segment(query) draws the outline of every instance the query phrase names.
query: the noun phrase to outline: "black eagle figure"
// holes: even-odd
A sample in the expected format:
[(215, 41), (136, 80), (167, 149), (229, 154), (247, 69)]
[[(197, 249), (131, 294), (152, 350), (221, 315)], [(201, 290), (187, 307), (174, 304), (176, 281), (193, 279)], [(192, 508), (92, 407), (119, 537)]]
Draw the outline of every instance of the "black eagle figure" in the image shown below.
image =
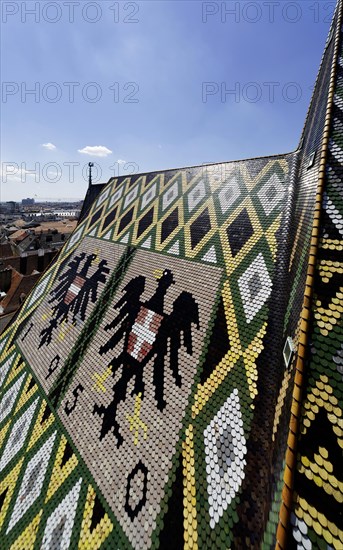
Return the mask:
[[(71, 281), (73, 281), (77, 274), (79, 268), (86, 255), (85, 253), (81, 253), (79, 256), (75, 256), (72, 260), (68, 265), (68, 269), (59, 278), (60, 283), (56, 287), (55, 289), (51, 291), (51, 297), (48, 301), (50, 304), (57, 300), (58, 301), (64, 296), (68, 289), (70, 285)], [(57, 306), (52, 309), (55, 310)]]
[(89, 302), (95, 303), (97, 296), (99, 283), (105, 283), (109, 268), (107, 268), (107, 261), (103, 260), (99, 262), (98, 268), (90, 277), (86, 277), (93, 262), (96, 258), (95, 254), (88, 255), (81, 270), (78, 269), (85, 257), (84, 253), (74, 258), (68, 265), (69, 269), (59, 278), (60, 283), (51, 293), (52, 296), (48, 303), (58, 302), (52, 308), (53, 317), (51, 319), (47, 328), (43, 329), (40, 334), (41, 338), (39, 348), (45, 344), (48, 345), (51, 343), (53, 331), (64, 321), (68, 321), (71, 316), (71, 323), (79, 320), (84, 321), (86, 316), (86, 309)]
[(140, 300), (145, 288), (145, 277), (141, 276), (132, 279), (123, 290), (124, 296), (113, 306), (120, 311), (115, 319), (109, 324), (104, 327), (106, 331), (116, 329), (106, 344), (100, 347), (99, 352), (102, 355), (114, 348), (124, 337), (123, 351), (113, 358), (108, 365), (114, 379), (118, 370), (122, 367), (121, 377), (113, 384), (113, 401), (107, 406), (95, 404), (93, 414), (98, 414), (102, 419), (100, 441), (113, 427), (113, 432), (117, 439), (118, 449), (123, 441), (116, 418), (117, 410), (119, 403), (125, 400), (129, 381), (134, 377), (134, 388), (131, 395), (140, 395), (144, 398), (144, 383), (143, 376), (145, 367), (152, 359), (153, 363), (153, 382), (155, 389), (155, 396), (158, 409), (162, 412), (167, 404), (164, 398), (164, 370), (169, 351), (169, 365), (177, 387), (181, 387), (182, 382), (179, 370), (179, 362), (178, 353), (182, 343), (189, 355), (193, 355), (192, 334), (192, 324), (200, 329), (198, 305), (191, 293), (183, 291), (174, 302), (172, 311), (169, 315), (164, 313), (164, 299), (168, 289), (174, 282), (172, 271), (166, 269), (158, 282), (158, 286), (153, 296), (146, 303)]

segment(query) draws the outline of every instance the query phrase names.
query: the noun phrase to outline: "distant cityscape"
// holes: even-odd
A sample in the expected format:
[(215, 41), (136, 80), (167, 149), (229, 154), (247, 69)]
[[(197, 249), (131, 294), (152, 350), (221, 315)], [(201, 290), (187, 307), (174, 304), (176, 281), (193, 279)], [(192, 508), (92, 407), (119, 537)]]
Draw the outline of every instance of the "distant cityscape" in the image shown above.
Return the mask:
[(21, 217), (25, 220), (36, 218), (46, 221), (58, 220), (60, 218), (78, 218), (80, 214), (83, 202), (82, 200), (75, 201), (70, 199), (64, 200), (39, 202), (32, 198), (25, 198), (19, 203), (15, 201), (0, 202), (0, 223), (20, 218)]
[(23, 198), (21, 203), (14, 201), (0, 202), (0, 334), (10, 322), (23, 301), (41, 275), (54, 259), (58, 251), (62, 247), (77, 225), (82, 210), (83, 200), (74, 201), (70, 199), (54, 201), (37, 201), (33, 198)]

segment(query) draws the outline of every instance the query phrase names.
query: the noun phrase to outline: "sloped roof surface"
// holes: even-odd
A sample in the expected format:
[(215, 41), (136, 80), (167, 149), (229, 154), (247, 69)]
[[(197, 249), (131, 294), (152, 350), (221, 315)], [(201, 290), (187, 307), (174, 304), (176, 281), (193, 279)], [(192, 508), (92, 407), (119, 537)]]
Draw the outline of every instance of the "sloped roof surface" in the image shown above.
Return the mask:
[(343, 547), (343, 526), (342, 517), (343, 485), (342, 462), (343, 436), (342, 404), (343, 392), (343, 337), (342, 324), (343, 302), (343, 266), (342, 261), (343, 239), (343, 195), (342, 191), (343, 171), (343, 139), (342, 131), (343, 109), (343, 45), (339, 41), (339, 52), (334, 95), (331, 114), (332, 118), (326, 164), (326, 176), (321, 213), (320, 238), (314, 284), (313, 313), (313, 325), (306, 369), (308, 383), (304, 389), (296, 471), (292, 520), (293, 537), (301, 547), (321, 548), (325, 546), (338, 549)]
[(26, 296), (40, 276), (40, 273), (36, 271), (29, 275), (24, 275), (18, 272), (12, 268), (9, 272), (12, 272), (11, 281), (11, 285), (6, 295), (0, 302), (4, 315), (17, 309), (22, 301), (22, 297)]
[[(342, 501), (342, 477), (337, 456), (342, 443), (341, 265), (338, 258), (342, 248), (341, 175), (341, 76), (337, 56), (340, 43), (341, 2), (334, 21), (335, 37), (327, 44), (299, 150), (286, 155), (111, 179), (94, 199), (88, 213), (25, 302), (15, 322), (0, 339), (0, 535), (7, 548), (258, 548), (262, 547), (339, 548), (343, 541), (339, 505)], [(314, 325), (306, 381), (301, 369), (310, 334), (311, 294), (314, 287)], [(287, 336), (292, 342), (286, 365), (283, 352)], [(319, 232), (314, 229), (322, 203), (323, 215)], [(321, 237), (316, 275), (316, 245), (318, 232)], [(333, 122), (328, 143), (328, 116)], [(294, 459), (299, 434), (298, 464)], [(303, 412), (298, 406), (303, 389)], [(325, 175), (325, 193), (319, 186)]]

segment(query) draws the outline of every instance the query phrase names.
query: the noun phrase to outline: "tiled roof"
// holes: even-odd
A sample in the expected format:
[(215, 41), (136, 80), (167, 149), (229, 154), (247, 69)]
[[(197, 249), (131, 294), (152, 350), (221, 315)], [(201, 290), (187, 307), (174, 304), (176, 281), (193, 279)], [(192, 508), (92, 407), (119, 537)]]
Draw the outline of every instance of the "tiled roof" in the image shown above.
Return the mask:
[(114, 178), (88, 201), (87, 212), (53, 263), (29, 295), (14, 322), (0, 340), (0, 536), (8, 548), (205, 548), (342, 548), (341, 506), (343, 498), (342, 459), (342, 246), (342, 65), (342, 1), (333, 21), (334, 37), (326, 47), (299, 150), (283, 155)]
[(2, 314), (7, 314), (13, 311), (17, 310), (23, 299), (31, 290), (35, 283), (40, 277), (40, 273), (37, 270), (30, 275), (24, 275), (11, 268), (11, 283), (10, 287), (7, 292), (5, 297), (0, 301), (0, 305), (2, 309)]
[(10, 239), (13, 241), (20, 242), (26, 238), (29, 234), (26, 230), (23, 230), (21, 229), (11, 234)]
[(0, 259), (7, 257), (9, 257), (13, 255), (13, 252), (11, 244), (8, 242), (4, 243), (0, 243)]

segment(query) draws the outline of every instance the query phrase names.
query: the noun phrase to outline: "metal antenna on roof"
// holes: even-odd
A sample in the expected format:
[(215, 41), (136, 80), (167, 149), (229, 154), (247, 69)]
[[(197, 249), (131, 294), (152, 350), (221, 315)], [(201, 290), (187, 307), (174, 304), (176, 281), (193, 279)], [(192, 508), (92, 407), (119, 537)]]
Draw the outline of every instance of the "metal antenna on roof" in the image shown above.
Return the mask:
[(92, 184), (92, 168), (94, 165), (95, 164), (91, 162), (90, 161), (88, 165), (89, 167), (89, 188)]

